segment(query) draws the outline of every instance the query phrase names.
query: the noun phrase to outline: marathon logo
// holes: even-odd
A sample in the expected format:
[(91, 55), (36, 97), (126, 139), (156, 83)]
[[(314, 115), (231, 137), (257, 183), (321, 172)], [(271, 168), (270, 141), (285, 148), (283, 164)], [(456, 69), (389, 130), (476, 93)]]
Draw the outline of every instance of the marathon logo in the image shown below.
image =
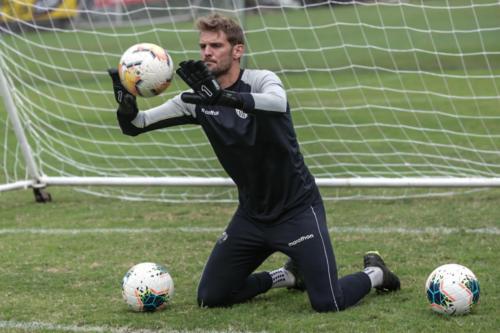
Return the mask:
[(307, 240), (314, 238), (314, 234), (310, 234), (308, 235), (302, 236), (299, 238), (293, 241), (288, 243), (288, 246), (291, 247), (295, 246), (300, 243)]
[(219, 115), (219, 111), (213, 110), (208, 110), (204, 108), (201, 108), (201, 112), (207, 115), (213, 116), (217, 116)]

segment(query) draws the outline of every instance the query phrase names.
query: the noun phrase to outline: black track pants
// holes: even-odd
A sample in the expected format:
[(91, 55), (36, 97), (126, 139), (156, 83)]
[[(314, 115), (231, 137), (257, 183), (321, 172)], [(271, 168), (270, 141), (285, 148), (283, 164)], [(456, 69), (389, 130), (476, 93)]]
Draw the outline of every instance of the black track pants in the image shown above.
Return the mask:
[(318, 201), (295, 216), (284, 221), (277, 221), (272, 224), (265, 224), (252, 221), (240, 211), (236, 212), (226, 230), (217, 241), (204, 269), (198, 290), (198, 303), (202, 306), (214, 307), (219, 306), (227, 306), (245, 301), (270, 289), (272, 284), (271, 276), (266, 272), (253, 273), (273, 252), (281, 251), (296, 261), (303, 275), (310, 301), (313, 309), (320, 312), (329, 311), (339, 311), (355, 304), (371, 290), (371, 284), (367, 275), (361, 272), (345, 276), (338, 280), (335, 258), (326, 223), (323, 203)]

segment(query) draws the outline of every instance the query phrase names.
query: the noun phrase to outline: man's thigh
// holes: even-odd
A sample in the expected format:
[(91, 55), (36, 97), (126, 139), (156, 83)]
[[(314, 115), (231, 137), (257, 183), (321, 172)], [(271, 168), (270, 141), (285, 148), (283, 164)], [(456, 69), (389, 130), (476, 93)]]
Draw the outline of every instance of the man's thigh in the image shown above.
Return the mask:
[(333, 249), (328, 231), (323, 204), (320, 202), (309, 207), (295, 217), (280, 224), (273, 230), (273, 237), (275, 240), (275, 244), (279, 251), (284, 252), (296, 262), (303, 277), (312, 306), (323, 311), (328, 311), (332, 310), (337, 311), (342, 308), (343, 300), (342, 292), (338, 284), (337, 268)]
[(234, 293), (243, 288), (246, 278), (273, 252), (265, 243), (262, 231), (258, 226), (239, 215), (235, 215), (226, 229), (216, 242), (203, 271), (198, 290), (198, 296), (206, 299), (210, 299), (212, 303), (224, 303)]

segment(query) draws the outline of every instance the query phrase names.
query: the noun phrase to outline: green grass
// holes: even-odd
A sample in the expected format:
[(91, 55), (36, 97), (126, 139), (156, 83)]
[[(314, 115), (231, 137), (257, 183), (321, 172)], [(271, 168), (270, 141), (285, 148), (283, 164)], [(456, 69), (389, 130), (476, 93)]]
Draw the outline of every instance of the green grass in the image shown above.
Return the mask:
[[(497, 234), (467, 233), (469, 229), (488, 228), (498, 230), (498, 211), (499, 191), (489, 191), (453, 197), (390, 201), (344, 201), (326, 203), (329, 227), (371, 228), (376, 230), (393, 226), (405, 230), (421, 230), (427, 227), (459, 229), (452, 233), (426, 232), (415, 234), (394, 232), (385, 234), (356, 230), (331, 234), (341, 275), (361, 270), (362, 256), (366, 250), (378, 249), (402, 279), (402, 291), (389, 295), (369, 294), (359, 305), (340, 313), (318, 314), (311, 310), (306, 294), (284, 290), (273, 290), (246, 303), (223, 309), (199, 309), (196, 304), (196, 288), (206, 259), (215, 241), (231, 216), (235, 207), (231, 204), (200, 204), (182, 205), (129, 202), (88, 196), (67, 189), (49, 188), (55, 200), (48, 204), (34, 204), (30, 191), (0, 193), (0, 295), (0, 324), (7, 321), (24, 324), (35, 322), (72, 327), (128, 327), (132, 329), (154, 329), (216, 331), (327, 332), (429, 332), (495, 332), (500, 324), (497, 312), (500, 302), (498, 255), (500, 248)], [(480, 303), (469, 316), (443, 317), (433, 313), (428, 307), (423, 286), (428, 274), (439, 264), (458, 262), (473, 269), (481, 284)], [(141, 314), (130, 312), (121, 298), (120, 280), (131, 265), (144, 261), (155, 261), (167, 265), (174, 279), (177, 292), (169, 308), (161, 313)], [(25, 230), (66, 229), (88, 231), (74, 234), (37, 234)], [(282, 254), (275, 254), (259, 269), (268, 270), (282, 265), (285, 259)], [(95, 229), (128, 229), (151, 228), (149, 233), (91, 232)], [(182, 232), (179, 228), (215, 228), (213, 232)], [(24, 330), (10, 328), (2, 331), (19, 333)], [(5, 233), (7, 229), (18, 233)]]

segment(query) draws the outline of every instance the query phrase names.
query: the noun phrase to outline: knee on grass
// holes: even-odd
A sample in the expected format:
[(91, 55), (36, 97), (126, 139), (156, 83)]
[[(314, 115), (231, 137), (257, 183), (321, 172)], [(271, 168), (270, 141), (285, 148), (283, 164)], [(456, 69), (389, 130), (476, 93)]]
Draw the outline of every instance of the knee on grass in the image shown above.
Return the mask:
[(228, 306), (230, 305), (226, 297), (221, 297), (212, 293), (205, 291), (199, 291), (198, 293), (197, 300), (199, 307), (203, 307), (202, 308), (206, 307), (210, 308), (215, 307), (223, 307)]
[(344, 310), (345, 307), (341, 304), (336, 303), (330, 300), (326, 301), (311, 301), (311, 305), (314, 311), (319, 312), (338, 312)]

